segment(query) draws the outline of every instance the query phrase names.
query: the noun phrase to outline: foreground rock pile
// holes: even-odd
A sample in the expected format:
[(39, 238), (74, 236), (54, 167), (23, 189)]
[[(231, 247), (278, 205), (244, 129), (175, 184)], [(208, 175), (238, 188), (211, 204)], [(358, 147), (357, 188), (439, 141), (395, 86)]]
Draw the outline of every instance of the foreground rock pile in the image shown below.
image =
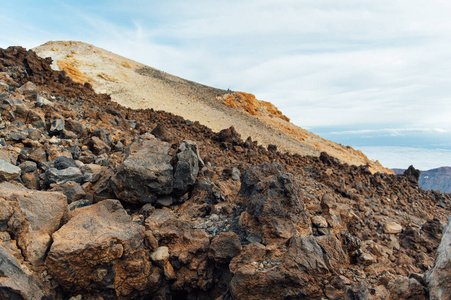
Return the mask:
[(450, 294), (449, 228), (440, 244), (451, 206), (451, 195), (419, 189), (417, 171), (411, 167), (404, 175), (371, 174), (367, 168), (344, 165), (325, 153), (319, 158), (279, 153), (274, 145), (265, 149), (250, 139), (244, 140), (231, 128), (215, 133), (200, 124), (160, 111), (126, 109), (110, 101), (108, 96), (95, 94), (89, 84), (81, 85), (49, 67), (50, 61), (41, 59), (32, 52), (19, 47), (0, 50), (0, 259), (0, 298), (12, 299), (370, 299), (447, 299)]

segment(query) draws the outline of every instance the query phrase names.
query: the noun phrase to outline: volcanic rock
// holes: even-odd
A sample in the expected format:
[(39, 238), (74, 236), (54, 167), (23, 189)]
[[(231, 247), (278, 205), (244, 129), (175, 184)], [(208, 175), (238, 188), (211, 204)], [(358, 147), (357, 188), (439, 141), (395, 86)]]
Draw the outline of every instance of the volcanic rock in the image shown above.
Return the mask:
[(221, 233), (213, 239), (209, 247), (209, 257), (217, 263), (222, 264), (228, 263), (236, 256), (241, 252), (242, 248), (238, 235), (232, 232), (225, 232)]
[(138, 294), (146, 288), (148, 288), (151, 266), (145, 255), (143, 240), (144, 233), (142, 228), (133, 222), (117, 200), (105, 200), (91, 206), (79, 208), (69, 222), (56, 232), (53, 236), (53, 242), (46, 260), (46, 266), (53, 277), (68, 291), (75, 293), (97, 292), (107, 298), (114, 297), (124, 299)]
[(87, 196), (81, 185), (73, 181), (69, 181), (64, 183), (60, 185), (55, 185), (52, 189), (52, 191), (57, 191), (61, 192), (65, 195), (67, 199), (67, 203), (69, 204), (77, 200), (83, 199)]
[(89, 182), (96, 182), (101, 176), (104, 172), (106, 168), (101, 166), (97, 164), (86, 164), (81, 167), (81, 169), (84, 177), (84, 181)]
[(154, 140), (145, 140), (136, 142), (130, 146), (131, 153), (117, 169), (117, 171), (111, 179), (112, 187), (117, 197), (124, 202), (135, 203), (155, 203), (158, 196), (171, 194), (173, 187), (173, 168), (171, 164), (172, 157), (168, 153), (171, 145), (165, 142)]
[(63, 219), (67, 214), (67, 199), (62, 193), (33, 191), (19, 187), (10, 183), (5, 182), (0, 184), (0, 198), (2, 210), (1, 223), (6, 225), (6, 230), (14, 234), (17, 238), (18, 245), (22, 251), (26, 259), (34, 265), (41, 264), (52, 241), (51, 235), (58, 229)]
[(49, 185), (53, 183), (61, 184), (69, 181), (73, 181), (79, 183), (81, 183), (83, 179), (83, 175), (80, 169), (76, 167), (70, 167), (60, 170), (59, 170), (55, 168), (50, 168), (46, 171), (44, 176), (45, 178), (45, 185)]
[(51, 293), (45, 287), (43, 282), (39, 280), (37, 275), (32, 273), (26, 266), (22, 264), (1, 245), (0, 246), (0, 255), (2, 262), (0, 265), (0, 272), (2, 275), (2, 280), (0, 280), (0, 294), (3, 299), (43, 299), (47, 296), (51, 296)]
[(411, 165), (404, 173), (404, 176), (406, 176), (410, 182), (414, 183), (418, 184), (420, 176), (421, 171), (417, 169), (416, 169)]
[(63, 119), (59, 118), (56, 118), (51, 122), (49, 130), (49, 135), (52, 136), (57, 135), (61, 135), (65, 127), (65, 123)]
[(22, 163), (19, 166), (20, 170), (21, 169), (22, 174), (29, 173), (36, 171), (37, 167), (37, 164), (35, 162), (31, 161), (26, 161)]
[(433, 269), (427, 272), (425, 276), (426, 281), (430, 290), (430, 299), (436, 300), (447, 299), (451, 299), (451, 218), (448, 219), (448, 224), (445, 229), (440, 245), (437, 250), (437, 253), (435, 263)]
[[(290, 238), (298, 232), (310, 232), (310, 223), (308, 214), (305, 210), (304, 204), (300, 199), (301, 193), (297, 179), (291, 173), (282, 174), (285, 168), (281, 165), (273, 162), (271, 165), (265, 164), (249, 168), (246, 172), (244, 176), (242, 188), (240, 193), (249, 195), (246, 213), (250, 215), (257, 223), (262, 235), (264, 242), (274, 238)], [(248, 230), (253, 231), (252, 219), (249, 224), (243, 224)]]
[(164, 124), (160, 123), (158, 123), (156, 127), (150, 133), (162, 141), (169, 142), (167, 143), (172, 143), (176, 141), (176, 139), (174, 135), (172, 133)]
[(93, 136), (92, 138), (88, 140), (87, 144), (93, 153), (94, 153), (98, 155), (104, 153), (109, 152), (111, 149), (106, 143), (96, 136)]
[(73, 159), (65, 156), (60, 156), (56, 158), (54, 162), (54, 166), (56, 169), (61, 170), (66, 169), (70, 167), (74, 167), (77, 168), (77, 165)]
[(170, 255), (169, 256), (169, 251), (168, 247), (164, 246), (160, 247), (150, 255), (152, 261), (162, 267), (164, 266), (169, 259)]
[(11, 180), (17, 179), (21, 173), (21, 169), (19, 167), (15, 166), (4, 160), (0, 160), (0, 181)]
[(384, 225), (384, 232), (388, 234), (396, 234), (401, 232), (402, 230), (403, 229), (401, 225), (395, 222), (389, 222), (385, 224)]
[(191, 141), (183, 141), (179, 148), (177, 153), (176, 160), (174, 175), (174, 193), (178, 195), (182, 195), (186, 193), (195, 183), (200, 170), (203, 166), (203, 162), (199, 154), (198, 148), (196, 143)]

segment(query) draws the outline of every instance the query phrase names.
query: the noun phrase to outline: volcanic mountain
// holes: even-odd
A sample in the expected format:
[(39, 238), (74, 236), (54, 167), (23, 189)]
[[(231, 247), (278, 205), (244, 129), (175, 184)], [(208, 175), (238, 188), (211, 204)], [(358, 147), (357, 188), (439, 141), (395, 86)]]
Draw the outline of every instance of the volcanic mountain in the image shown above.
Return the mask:
[(379, 172), (393, 174), (392, 170), (384, 168), (379, 162), (370, 160), (360, 151), (324, 139), (291, 123), (274, 105), (269, 102), (257, 100), (254, 95), (242, 92), (232, 92), (210, 87), (177, 77), (139, 63), (86, 43), (69, 41), (54, 41), (32, 49), (41, 57), (49, 57), (53, 59), (52, 69), (64, 71), (76, 82), (83, 83), (87, 82), (91, 84), (96, 92), (109, 94), (113, 100), (126, 107), (137, 109), (151, 108), (172, 113), (192, 121), (197, 121), (217, 132), (232, 125), (242, 137), (249, 137), (266, 147), (270, 144), (275, 145), (279, 151), (317, 156), (323, 151), (349, 165), (369, 165), (371, 172)]
[[(0, 52), (0, 299), (200, 299), (270, 299), (274, 300), (291, 299), (450, 299), (451, 229), (448, 219), (451, 209), (451, 195), (418, 188), (419, 171), (411, 167), (401, 175), (370, 172), (370, 167), (345, 164), (325, 152), (312, 156), (299, 154), (303, 151), (319, 149), (300, 143), (297, 154), (278, 151), (274, 145), (265, 146), (241, 135), (232, 126), (215, 132), (194, 119), (189, 120), (166, 111), (125, 107), (111, 100), (109, 95), (96, 93), (92, 87), (95, 78), (108, 78), (112, 84), (119, 74), (103, 71), (110, 66), (99, 65), (98, 76), (83, 74), (81, 63), (76, 67), (64, 61), (54, 60), (65, 72), (52, 70), (50, 58), (43, 59), (34, 52), (20, 47), (10, 47)], [(129, 80), (133, 76), (151, 79), (166, 95), (194, 94), (183, 98), (224, 116), (227, 112), (236, 120), (262, 129), (269, 128), (264, 119), (289, 124), (286, 118), (269, 103), (259, 102), (249, 94), (224, 92), (181, 80), (143, 67), (135, 68), (132, 61), (121, 61)], [(283, 134), (272, 124), (273, 132), (267, 136)]]

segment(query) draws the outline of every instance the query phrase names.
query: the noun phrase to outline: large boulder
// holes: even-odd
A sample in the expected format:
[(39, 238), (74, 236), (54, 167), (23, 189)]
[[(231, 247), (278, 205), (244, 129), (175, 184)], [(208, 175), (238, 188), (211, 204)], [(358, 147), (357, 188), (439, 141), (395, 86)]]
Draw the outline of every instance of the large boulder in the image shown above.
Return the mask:
[(425, 278), (429, 288), (430, 299), (435, 300), (447, 299), (451, 299), (451, 216), (448, 220), (448, 224), (445, 228), (442, 238), (441, 242), (437, 250), (435, 263), (433, 269), (426, 273)]
[(284, 173), (285, 169), (283, 165), (274, 162), (270, 164), (267, 163), (257, 166), (250, 167), (245, 173), (240, 193), (244, 199), (248, 199), (247, 209), (242, 216), (242, 223), (250, 232), (260, 232), (264, 240), (267, 242), (273, 239), (287, 239), (299, 232), (309, 232), (311, 224), (308, 213), (305, 209), (304, 203), (301, 199), (300, 185), (297, 179), (290, 173)]
[(208, 263), (208, 249), (210, 242), (208, 235), (202, 230), (193, 228), (193, 224), (191, 222), (177, 218), (169, 209), (156, 209), (145, 221), (146, 229), (154, 233), (159, 245), (165, 245), (168, 249), (170, 260), (166, 263), (165, 268), (172, 268), (171, 262), (178, 268), (173, 276), (166, 276), (168, 279), (175, 280), (171, 287), (173, 290), (186, 292), (195, 289), (200, 289), (205, 290), (211, 286), (213, 282), (213, 266)]
[(177, 160), (175, 165), (174, 180), (174, 193), (181, 195), (185, 194), (195, 183), (200, 170), (203, 166), (203, 162), (199, 154), (198, 148), (196, 143), (192, 141), (183, 141), (178, 150), (176, 158)]
[(151, 266), (146, 257), (143, 242), (144, 232), (143, 227), (133, 222), (118, 200), (107, 199), (91, 206), (80, 208), (74, 211), (73, 215), (69, 222), (53, 235), (53, 243), (46, 260), (46, 264), (49, 272), (61, 285), (67, 292), (76, 293), (91, 293), (95, 292), (107, 299), (116, 298), (132, 298), (146, 290), (149, 286), (149, 276), (151, 272)]
[(169, 195), (173, 190), (173, 168), (171, 164), (172, 156), (168, 154), (171, 147), (170, 144), (153, 139), (154, 140), (147, 140), (134, 142), (130, 147), (130, 154), (118, 168), (116, 172), (111, 179), (111, 184), (115, 194), (121, 201), (138, 204), (139, 203), (155, 203), (158, 197), (162, 195)]
[(62, 193), (54, 192), (46, 192), (30, 190), (22, 188), (7, 182), (0, 183), (0, 205), (1, 209), (0, 218), (0, 230), (10, 232), (12, 236), (16, 237), (18, 245), (24, 256), (31, 264), (36, 265), (42, 264), (49, 247), (52, 241), (51, 235), (59, 228), (62, 222), (67, 215), (67, 202), (66, 198)]
[(230, 283), (230, 290), (234, 299), (321, 299), (322, 292), (320, 288), (321, 282), (332, 275), (340, 268), (346, 266), (349, 262), (344, 253), (340, 241), (331, 235), (319, 237), (311, 236), (306, 237), (298, 234), (292, 237), (287, 247), (274, 245), (264, 246), (258, 243), (248, 244), (241, 253), (231, 261), (230, 267), (233, 277)]

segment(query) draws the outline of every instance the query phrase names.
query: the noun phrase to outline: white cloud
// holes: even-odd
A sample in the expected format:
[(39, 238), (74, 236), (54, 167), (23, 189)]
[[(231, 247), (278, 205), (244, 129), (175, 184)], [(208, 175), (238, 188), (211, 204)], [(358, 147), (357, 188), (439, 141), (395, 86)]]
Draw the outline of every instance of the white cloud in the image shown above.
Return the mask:
[(438, 128), (385, 128), (383, 129), (371, 129), (353, 130), (337, 131), (329, 132), (330, 135), (344, 135), (348, 136), (351, 135), (374, 134), (384, 134), (392, 136), (401, 136), (410, 134), (415, 135), (419, 133), (437, 133), (442, 134), (450, 132), (444, 129)]
[(370, 159), (378, 160), (383, 166), (390, 168), (407, 168), (411, 165), (420, 170), (428, 170), (444, 166), (451, 166), (451, 151), (446, 149), (431, 149), (407, 147), (360, 147), (359, 150), (363, 151), (367, 156)]

